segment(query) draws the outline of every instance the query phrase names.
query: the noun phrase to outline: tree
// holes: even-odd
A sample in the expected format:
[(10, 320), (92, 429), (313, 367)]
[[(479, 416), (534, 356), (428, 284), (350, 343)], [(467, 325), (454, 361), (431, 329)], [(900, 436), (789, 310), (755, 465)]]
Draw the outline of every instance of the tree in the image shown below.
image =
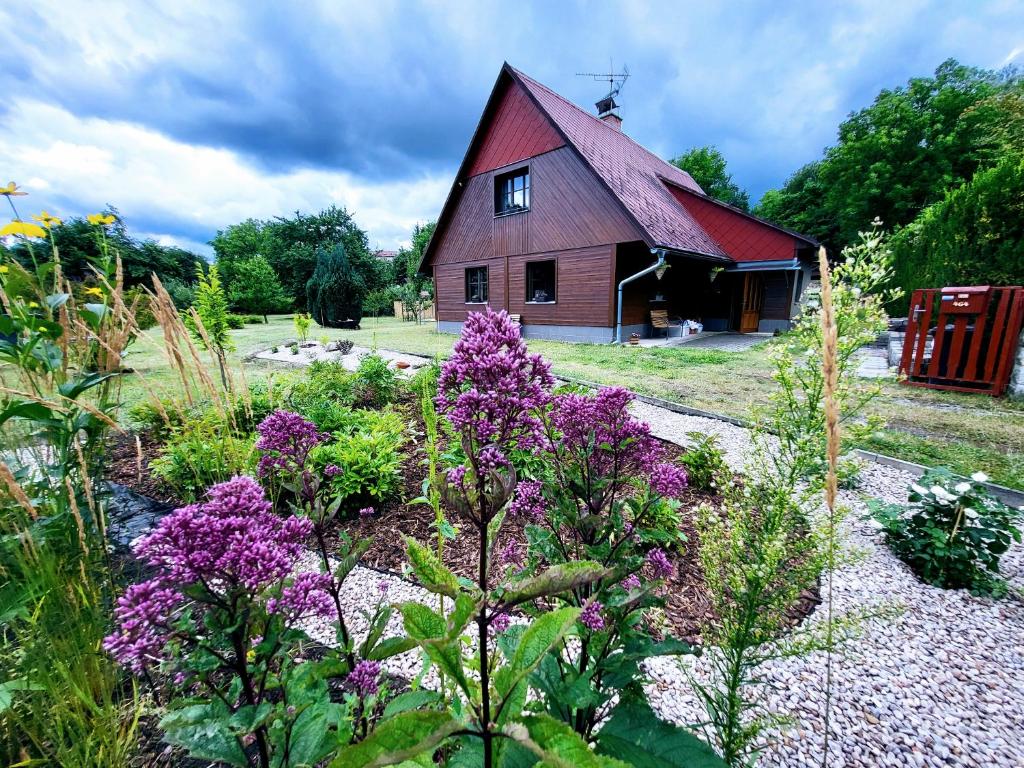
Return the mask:
[(758, 208), (758, 213), (780, 224), (818, 237), (834, 252), (852, 243), (879, 217), (888, 229), (908, 225), (924, 208), (943, 199), (947, 191), (970, 180), (975, 173), (998, 162), (1005, 126), (1021, 125), (1008, 119), (1020, 102), (1000, 95), (1020, 91), (1020, 74), (1014, 70), (998, 72), (965, 66), (948, 59), (929, 77), (911, 79), (906, 86), (881, 91), (871, 105), (851, 114), (839, 127), (837, 143), (826, 150), (823, 158), (795, 173), (780, 191), (766, 193)]
[(230, 292), (232, 305), (248, 313), (264, 315), (264, 323), (268, 323), (267, 314), (286, 311), (291, 303), (290, 297), (286, 295), (274, 269), (265, 257), (258, 255), (234, 264), (235, 279)]
[(713, 146), (693, 147), (692, 149), (671, 160), (671, 164), (688, 173), (701, 187), (707, 195), (747, 212), (750, 208), (748, 193), (736, 184), (727, 170), (727, 162), (719, 150)]
[(357, 327), (362, 317), (363, 301), (366, 294), (366, 285), (361, 276), (354, 269), (342, 244), (338, 243), (329, 249), (322, 247), (318, 249), (315, 269), (307, 284), (306, 291), (307, 306), (314, 319), (323, 327)]
[[(226, 372), (226, 352), (233, 348), (230, 335), (228, 300), (219, 277), (217, 265), (210, 265), (208, 271), (204, 271), (202, 264), (196, 262), (197, 287), (195, 293), (195, 303), (191, 310), (192, 323), (190, 328), (199, 343), (214, 355), (217, 361), (223, 386), (227, 391), (228, 387)], [(200, 320), (205, 333), (201, 333), (195, 321), (196, 316)]]
[(895, 263), (895, 285), (902, 295), (890, 305), (890, 311), (900, 314), (906, 313), (911, 291), (916, 288), (956, 285), (1020, 285), (1024, 280), (1024, 155), (1010, 155), (993, 168), (977, 173), (971, 181), (947, 193), (943, 200), (928, 207), (909, 225), (898, 231), (892, 241)]
[(802, 167), (792, 175), (781, 189), (766, 191), (754, 209), (755, 215), (815, 238), (832, 251), (838, 241), (835, 219), (828, 215), (821, 203), (825, 195), (825, 189), (821, 177), (822, 161), (814, 161)]

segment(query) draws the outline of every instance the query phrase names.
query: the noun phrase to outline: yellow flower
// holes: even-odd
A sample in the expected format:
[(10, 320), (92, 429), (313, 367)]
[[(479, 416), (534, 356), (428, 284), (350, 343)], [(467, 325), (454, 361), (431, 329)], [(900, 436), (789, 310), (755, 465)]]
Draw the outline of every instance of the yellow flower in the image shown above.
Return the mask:
[(255, 661), (256, 657), (256, 653), (254, 649), (250, 648), (246, 653), (246, 657), (247, 661), (251, 663)]
[(0, 229), (0, 236), (7, 235), (21, 235), (25, 237), (45, 238), (46, 234), (45, 230), (37, 225), (19, 220), (14, 220)]
[(59, 225), (63, 222), (57, 217), (53, 216), (44, 210), (37, 216), (33, 215), (33, 219), (43, 224), (44, 227), (49, 228), (56, 225)]
[(103, 297), (103, 290), (95, 286), (91, 286), (84, 289), (84, 292), (87, 294), (99, 297)]
[(15, 182), (11, 181), (5, 186), (0, 186), (0, 195), (7, 196), (24, 196), (28, 194), (25, 192), (19, 191)]
[(116, 220), (114, 215), (106, 214), (91, 214), (87, 216), (88, 222), (93, 225), (101, 225), (105, 226), (113, 224)]
[(9, 272), (9, 267), (6, 265), (0, 265), (0, 274), (5, 274)]
[(34, 309), (34, 308), (38, 308), (40, 306), (37, 302), (33, 301), (28, 302), (28, 307)]

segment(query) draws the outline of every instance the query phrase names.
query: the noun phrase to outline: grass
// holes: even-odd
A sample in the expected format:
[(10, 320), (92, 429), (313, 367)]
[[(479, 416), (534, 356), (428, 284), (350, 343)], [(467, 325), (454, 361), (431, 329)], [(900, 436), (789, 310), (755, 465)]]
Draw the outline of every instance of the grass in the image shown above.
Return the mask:
[[(982, 469), (998, 483), (1024, 490), (1024, 400), (935, 391), (883, 381), (882, 394), (870, 407), (883, 419), (886, 427), (859, 445), (863, 448), (931, 466), (945, 466), (962, 475)], [(740, 353), (703, 349), (614, 346), (529, 340), (530, 349), (552, 361), (555, 373), (607, 385), (622, 385), (642, 394), (663, 398), (696, 408), (740, 418), (748, 417), (752, 408), (765, 403), (774, 386), (771, 376), (770, 341)], [(356, 345), (388, 349), (417, 355), (446, 357), (456, 337), (435, 332), (433, 322), (420, 325), (389, 318), (365, 319), (361, 331), (313, 328), (310, 338), (351, 339)], [(231, 355), (232, 366), (243, 366), (250, 381), (265, 377), (275, 369), (258, 362), (243, 362), (247, 355), (295, 339), (295, 331), (290, 316), (273, 316), (267, 325), (251, 325), (231, 333), (236, 349)], [(128, 363), (158, 386), (175, 386), (159, 346), (143, 339), (134, 347)], [(145, 396), (137, 381), (125, 381), (125, 401), (130, 403)]]

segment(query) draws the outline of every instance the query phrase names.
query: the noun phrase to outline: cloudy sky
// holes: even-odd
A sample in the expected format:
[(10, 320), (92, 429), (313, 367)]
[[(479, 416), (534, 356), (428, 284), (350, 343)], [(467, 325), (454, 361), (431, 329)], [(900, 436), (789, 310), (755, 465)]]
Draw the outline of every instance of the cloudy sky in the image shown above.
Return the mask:
[(879, 90), (931, 72), (947, 56), (985, 68), (1024, 63), (1024, 4), (1018, 0), (789, 2), (490, 2), (361, 0), (296, 3), (250, 1), (152, 0), (129, 2), (6, 0), (0, 6), (0, 176), (30, 190), (22, 205), (70, 216), (114, 204), (135, 232), (209, 253), (207, 242), (217, 230), (245, 218), (317, 211), (333, 203), (348, 207), (378, 247), (391, 248), (406, 240), (413, 225), (436, 217), (503, 60), (588, 108), (602, 93), (602, 85), (574, 75), (626, 63), (632, 75), (621, 96), (625, 131), (666, 158), (695, 145), (715, 144), (726, 154), (736, 180), (757, 197), (832, 143), (840, 119), (869, 102)]

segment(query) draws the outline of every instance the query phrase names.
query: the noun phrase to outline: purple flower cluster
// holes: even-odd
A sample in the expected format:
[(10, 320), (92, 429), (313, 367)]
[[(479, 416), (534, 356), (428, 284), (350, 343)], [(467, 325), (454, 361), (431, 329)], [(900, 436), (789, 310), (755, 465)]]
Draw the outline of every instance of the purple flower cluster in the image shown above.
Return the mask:
[(511, 624), (511, 616), (506, 612), (502, 611), (491, 616), (489, 626), (489, 630), (491, 634), (498, 634), (507, 630)]
[(667, 578), (671, 576), (673, 571), (672, 565), (664, 551), (656, 547), (648, 552), (646, 558), (646, 562), (652, 569), (656, 578)]
[(510, 540), (504, 547), (497, 549), (494, 555), (494, 570), (500, 571), (510, 567), (515, 568), (521, 568), (525, 565), (524, 554), (520, 545), (515, 540)]
[(547, 511), (546, 503), (542, 493), (542, 483), (538, 481), (520, 481), (517, 486), (515, 496), (509, 504), (507, 511), (510, 516), (521, 517), (536, 522), (543, 520)]
[(364, 697), (376, 694), (380, 686), (379, 680), (382, 666), (379, 661), (360, 660), (354, 667), (347, 678), (348, 682), (357, 694)]
[(141, 671), (147, 661), (159, 660), (166, 642), (162, 634), (171, 614), (184, 599), (180, 593), (154, 580), (131, 585), (117, 601), (115, 613), (121, 631), (107, 637), (104, 641), (104, 648), (113, 656), (136, 672)]
[(259, 477), (265, 477), (279, 471), (289, 473), (300, 472), (305, 465), (308, 454), (313, 448), (327, 439), (327, 435), (320, 432), (313, 423), (290, 411), (276, 410), (265, 418), (256, 428), (260, 436), (255, 446), (262, 454), (258, 466)]
[[(282, 582), (291, 572), (313, 525), (309, 520), (295, 517), (281, 519), (274, 515), (263, 490), (253, 478), (242, 476), (209, 488), (207, 501), (180, 508), (161, 520), (153, 531), (134, 546), (139, 559), (158, 573), (152, 580), (129, 586), (114, 612), (119, 629), (105, 640), (105, 648), (121, 663), (137, 670), (160, 655), (171, 631), (167, 618), (185, 601), (181, 593), (191, 586), (200, 590), (189, 594), (201, 605), (223, 604), (228, 594), (255, 599), (273, 584)], [(267, 607), (291, 617), (329, 610), (323, 575), (305, 574), (283, 589), (279, 598), (268, 600)]]
[(628, 592), (641, 588), (641, 580), (635, 573), (629, 575), (620, 582), (620, 586)]
[(603, 605), (594, 599), (586, 603), (578, 619), (582, 625), (593, 631), (598, 631), (604, 628), (605, 622), (601, 614)]
[(574, 456), (589, 463), (591, 473), (600, 476), (616, 474), (620, 477), (648, 475), (651, 469), (662, 457), (662, 448), (652, 436), (648, 425), (630, 415), (628, 407), (633, 400), (633, 394), (620, 387), (607, 387), (594, 394), (567, 393), (555, 397), (551, 414), (553, 424), (562, 435), (561, 447)]
[(279, 598), (272, 598), (267, 601), (267, 612), (282, 614), (292, 624), (302, 619), (316, 616), (337, 618), (336, 607), (329, 593), (333, 581), (328, 574), (306, 572), (300, 574), (288, 585), (283, 588)]
[(674, 464), (666, 463), (660, 463), (654, 467), (650, 477), (651, 488), (658, 495), (665, 498), (677, 498), (688, 483), (688, 476), (684, 468)]
[(505, 450), (512, 446), (531, 448), (543, 443), (543, 429), (536, 412), (548, 402), (554, 382), (549, 365), (541, 356), (528, 354), (518, 328), (504, 311), (495, 312), (488, 307), (485, 313), (470, 313), (464, 324), (461, 336), (453, 348), (453, 353), (443, 366), (438, 383), (437, 408), (458, 432), (471, 435), (478, 444), (493, 443)]
[(281, 518), (271, 513), (271, 505), (258, 483), (251, 477), (239, 476), (208, 489), (208, 502), (182, 507), (161, 520), (152, 533), (140, 540), (135, 549), (137, 555), (149, 565), (161, 569), (168, 581), (173, 584), (216, 583), (227, 589), (240, 585), (253, 593), (288, 575), (302, 550), (302, 541), (312, 532), (312, 521), (297, 517)]
[(375, 512), (374, 507), (368, 506), (358, 510), (358, 515), (361, 517), (368, 517), (372, 516)]
[(477, 457), (477, 465), (481, 474), (506, 468), (511, 465), (505, 455), (495, 445), (486, 445), (479, 453)]

